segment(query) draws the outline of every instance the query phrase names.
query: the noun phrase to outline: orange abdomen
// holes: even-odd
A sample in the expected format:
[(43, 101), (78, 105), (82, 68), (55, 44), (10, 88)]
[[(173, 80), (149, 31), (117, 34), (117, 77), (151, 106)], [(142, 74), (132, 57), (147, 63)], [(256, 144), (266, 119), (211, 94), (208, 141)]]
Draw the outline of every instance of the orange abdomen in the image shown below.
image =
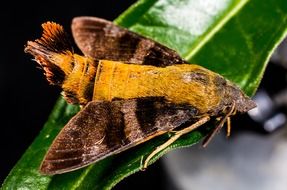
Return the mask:
[(169, 101), (178, 104), (187, 104), (195, 107), (202, 113), (206, 113), (211, 109), (219, 105), (220, 101), (220, 97), (219, 92), (214, 84), (215, 78), (220, 76), (198, 65), (186, 64), (181, 64), (164, 67), (159, 67), (144, 65), (127, 64), (113, 61), (101, 60), (98, 65), (93, 96), (93, 100), (106, 100), (110, 101), (115, 98), (127, 99), (141, 97), (159, 96), (164, 97)]

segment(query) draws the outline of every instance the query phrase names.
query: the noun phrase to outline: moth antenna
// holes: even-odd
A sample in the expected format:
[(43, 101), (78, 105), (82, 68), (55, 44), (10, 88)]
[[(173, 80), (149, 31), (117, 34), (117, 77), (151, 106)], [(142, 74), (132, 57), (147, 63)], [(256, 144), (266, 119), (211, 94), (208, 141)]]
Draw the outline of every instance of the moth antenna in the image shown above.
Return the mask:
[(207, 146), (211, 140), (212, 140), (215, 135), (216, 134), (221, 130), (224, 125), (224, 124), (227, 120), (227, 136), (230, 136), (230, 131), (231, 127), (230, 122), (230, 116), (234, 113), (235, 107), (235, 103), (233, 102), (230, 110), (224, 117), (220, 122), (208, 136), (206, 137), (205, 138), (202, 145), (204, 148), (207, 147)]
[(47, 80), (52, 84), (61, 85), (66, 76), (71, 72), (73, 65), (66, 63), (72, 62), (71, 60), (73, 57), (73, 50), (70, 39), (68, 35), (64, 30), (62, 26), (54, 22), (47, 22), (42, 24), (43, 32), (41, 38), (37, 39), (34, 41), (28, 41), (24, 51), (27, 53), (29, 53), (35, 57), (35, 59), (43, 69), (45, 73)]

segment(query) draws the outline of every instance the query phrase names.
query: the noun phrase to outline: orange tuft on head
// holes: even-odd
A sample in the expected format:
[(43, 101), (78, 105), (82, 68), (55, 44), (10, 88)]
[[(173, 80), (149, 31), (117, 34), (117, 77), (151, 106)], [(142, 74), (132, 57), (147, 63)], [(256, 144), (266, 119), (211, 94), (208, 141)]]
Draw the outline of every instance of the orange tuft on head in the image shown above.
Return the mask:
[(28, 41), (24, 51), (33, 55), (36, 61), (40, 64), (43, 69), (48, 80), (52, 84), (61, 85), (66, 76), (70, 73), (73, 67), (73, 50), (70, 41), (69, 37), (64, 30), (62, 26), (56, 23), (52, 22), (47, 22), (42, 24), (43, 32), (41, 38), (37, 39), (34, 41)]
[(47, 22), (42, 24), (43, 32), (43, 33), (40, 39), (35, 40), (36, 44), (37, 43), (47, 50), (56, 53), (61, 53), (69, 51), (72, 52), (73, 50), (71, 45), (69, 36), (68, 35), (64, 30), (62, 26), (54, 22)]
[(54, 22), (52, 22), (48, 21), (48, 22), (42, 24), (42, 27), (44, 31), (43, 32), (42, 38), (46, 38), (47, 39), (55, 37), (53, 36), (58, 36), (57, 32), (58, 33), (63, 33), (64, 31), (63, 27), (60, 25)]
[(65, 98), (69, 103), (85, 105), (88, 101), (91, 101), (92, 97), (93, 88), (94, 80), (96, 72), (96, 63), (92, 58), (74, 54), (70, 41), (62, 26), (53, 22), (47, 22), (42, 24), (43, 32), (41, 38), (37, 39), (34, 41), (28, 41), (24, 51), (33, 55), (35, 59), (39, 64), (42, 68), (47, 79), (50, 83), (56, 85), (61, 86), (65, 94)]

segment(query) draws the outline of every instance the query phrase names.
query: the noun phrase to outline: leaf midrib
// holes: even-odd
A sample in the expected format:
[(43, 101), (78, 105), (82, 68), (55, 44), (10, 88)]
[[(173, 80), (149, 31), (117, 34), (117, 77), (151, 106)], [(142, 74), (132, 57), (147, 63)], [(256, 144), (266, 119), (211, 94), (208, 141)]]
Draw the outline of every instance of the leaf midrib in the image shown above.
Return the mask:
[[(200, 50), (217, 32), (238, 12), (251, 0), (240, 0), (236, 3), (234, 3), (229, 6), (231, 7), (227, 9), (232, 11), (223, 11), (227, 14), (222, 14), (220, 17), (219, 21), (215, 22), (213, 26), (209, 28), (211, 28), (204, 32), (204, 34), (199, 37), (192, 46), (191, 50), (184, 55), (182, 55), (183, 59), (190, 61), (195, 54), (200, 51)], [(131, 6), (126, 12), (126, 14), (130, 14), (134, 7), (139, 6), (142, 2), (143, 1), (138, 1), (138, 2)], [(132, 28), (137, 20), (140, 20), (145, 13), (143, 12), (133, 23), (128, 25), (128, 28)], [(121, 25), (122, 19), (121, 17), (118, 17), (114, 22), (119, 25)], [(157, 1), (154, 1), (146, 11), (147, 12)], [(149, 27), (149, 24), (148, 26), (145, 27)]]
[(194, 55), (213, 37), (234, 15), (238, 12), (239, 12), (241, 8), (243, 8), (246, 3), (250, 1), (248, 0), (242, 0), (238, 2), (240, 3), (235, 4), (235, 6), (229, 10), (231, 10), (232, 11), (227, 11), (227, 14), (224, 14), (222, 15), (220, 20), (212, 27), (203, 34), (195, 43), (193, 47), (190, 52), (185, 55), (183, 55), (183, 58), (187, 60), (191, 60)]

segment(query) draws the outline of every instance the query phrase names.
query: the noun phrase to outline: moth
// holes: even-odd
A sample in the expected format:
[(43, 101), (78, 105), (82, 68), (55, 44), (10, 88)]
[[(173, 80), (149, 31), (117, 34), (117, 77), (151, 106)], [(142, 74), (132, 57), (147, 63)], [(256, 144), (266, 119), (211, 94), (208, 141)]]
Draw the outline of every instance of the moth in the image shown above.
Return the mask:
[(33, 41), (28, 41), (24, 52), (31, 53), (42, 68), (49, 83), (59, 86), (63, 89), (63, 95), (67, 102), (73, 104), (80, 104), (83, 108), (64, 127), (53, 142), (46, 155), (40, 167), (41, 173), (51, 175), (72, 171), (128, 149), (165, 133), (171, 133), (171, 137), (164, 143), (158, 147), (144, 160), (143, 168), (146, 168), (151, 158), (183, 135), (203, 125), (212, 119), (216, 126), (203, 142), (203, 146), (207, 145), (210, 140), (223, 126), (227, 121), (227, 130), (230, 134), (230, 117), (237, 113), (243, 113), (255, 107), (255, 103), (235, 85), (218, 74), (198, 65), (188, 63), (184, 60), (173, 50), (152, 40), (120, 27), (107, 20), (94, 17), (78, 17), (73, 19), (71, 28), (74, 40), (83, 55), (77, 54), (72, 46), (72, 42), (62, 26), (53, 22), (42, 23), (43, 31), (42, 37)]

